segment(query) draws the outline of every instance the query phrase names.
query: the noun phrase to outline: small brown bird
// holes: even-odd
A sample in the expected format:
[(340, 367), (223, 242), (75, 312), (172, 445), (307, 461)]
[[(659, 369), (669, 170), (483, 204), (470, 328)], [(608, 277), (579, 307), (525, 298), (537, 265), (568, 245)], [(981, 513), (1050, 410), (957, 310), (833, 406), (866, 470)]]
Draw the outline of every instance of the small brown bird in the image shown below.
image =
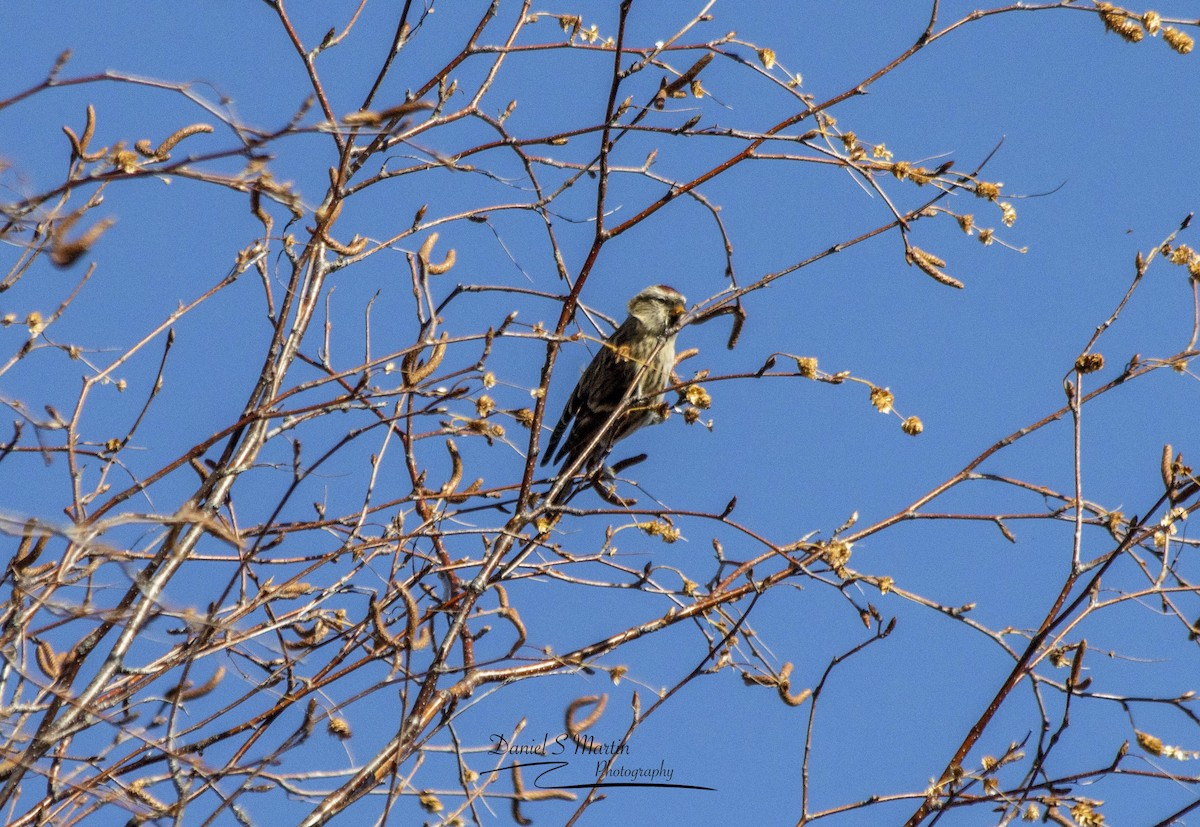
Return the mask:
[[(565, 461), (568, 466), (581, 457), (585, 457), (584, 468), (591, 469), (598, 465), (617, 442), (645, 425), (656, 424), (664, 419), (658, 398), (669, 385), (675, 360), (676, 325), (685, 312), (685, 297), (666, 284), (646, 287), (628, 302), (629, 316), (608, 339), (582, 375), (565, 406), (550, 438), (542, 463)], [(574, 421), (566, 440), (555, 455), (555, 450), (572, 420)], [(606, 430), (605, 425), (617, 409), (621, 410)]]

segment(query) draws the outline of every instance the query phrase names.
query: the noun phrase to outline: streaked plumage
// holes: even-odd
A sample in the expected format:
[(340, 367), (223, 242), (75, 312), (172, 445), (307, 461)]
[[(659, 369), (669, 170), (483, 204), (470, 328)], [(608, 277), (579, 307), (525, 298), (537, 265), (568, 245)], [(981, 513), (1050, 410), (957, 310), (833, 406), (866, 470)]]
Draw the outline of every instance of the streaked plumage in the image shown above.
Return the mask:
[[(615, 443), (645, 425), (661, 422), (663, 417), (658, 408), (663, 390), (669, 386), (675, 359), (675, 326), (685, 311), (685, 299), (679, 292), (666, 285), (655, 285), (642, 290), (628, 304), (629, 316), (609, 338), (584, 372), (566, 404), (550, 438), (542, 463), (565, 461), (567, 466), (586, 452), (585, 470), (599, 464)], [(605, 431), (604, 425), (625, 400), (622, 411)], [(569, 424), (571, 428), (561, 448), (555, 453)]]

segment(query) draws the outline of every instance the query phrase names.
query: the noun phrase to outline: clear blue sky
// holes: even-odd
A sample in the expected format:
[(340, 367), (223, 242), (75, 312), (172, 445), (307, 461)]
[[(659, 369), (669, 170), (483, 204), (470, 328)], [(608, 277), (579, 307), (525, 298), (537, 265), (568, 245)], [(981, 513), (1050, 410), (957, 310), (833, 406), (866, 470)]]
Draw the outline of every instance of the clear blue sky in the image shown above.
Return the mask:
[[(747, 322), (738, 348), (727, 351), (725, 320), (683, 330), (680, 345), (701, 350), (684, 368), (722, 374), (755, 371), (773, 350), (817, 358), (824, 372), (848, 371), (893, 391), (900, 414), (920, 416), (926, 431), (914, 439), (870, 406), (864, 386), (787, 379), (710, 383), (712, 432), (674, 418), (623, 443), (616, 456), (648, 451), (650, 460), (628, 472), (654, 497), (674, 508), (717, 512), (736, 493), (736, 518), (776, 543), (827, 537), (854, 512), (866, 526), (912, 503), (998, 439), (1064, 404), (1062, 381), (1095, 328), (1117, 305), (1132, 279), (1136, 252), (1148, 253), (1200, 205), (1196, 55), (1179, 56), (1158, 38), (1125, 44), (1089, 12), (1069, 10), (995, 15), (952, 33), (830, 113), (868, 147), (884, 143), (896, 159), (968, 170), (996, 151), (980, 177), (999, 182), (1018, 219), (1005, 228), (996, 205), (960, 193), (942, 204), (997, 230), (987, 248), (946, 217), (915, 223), (912, 243), (941, 256), (966, 289), (953, 291), (906, 264), (900, 235), (893, 231), (820, 261), (746, 298)], [(991, 641), (956, 621), (895, 595), (856, 585), (847, 593), (898, 619), (895, 633), (835, 670), (818, 705), (810, 770), (811, 810), (923, 788), (944, 764), (1012, 665)], [(39, 82), (64, 48), (74, 50), (64, 78), (110, 71), (184, 84), (213, 106), (225, 97), (244, 124), (282, 128), (308, 92), (303, 67), (267, 4), (179, 3), (131, 6), (9, 2), (0, 100)], [(808, 705), (791, 708), (727, 670), (694, 681), (635, 733), (629, 765), (673, 768), (675, 783), (716, 787), (714, 791), (613, 789), (580, 823), (794, 824)], [(48, 336), (91, 349), (92, 364), (105, 364), (219, 279), (259, 231), (241, 194), (178, 179), (111, 186), (98, 213), (118, 220), (93, 251), (98, 273)], [(972, 617), (994, 629), (1038, 623), (1070, 562), (1071, 524), (1013, 519), (1014, 544), (990, 523), (914, 521), (856, 544), (850, 566), (946, 605), (977, 604)], [(756, 160), (700, 188), (721, 210), (743, 285), (888, 222), (885, 203), (835, 166)], [(127, 460), (133, 473), (148, 473), (236, 417), (260, 368), (267, 331), (260, 279), (252, 271), (202, 312), (179, 323), (170, 379)], [(738, 42), (769, 48), (818, 101), (845, 91), (909, 47), (929, 20), (928, 2), (715, 3), (713, 19), (680, 42), (702, 42), (735, 28)], [(68, 155), (62, 124), (81, 130), (87, 103), (97, 107), (96, 145), (152, 139), (212, 116), (171, 91), (100, 82), (53, 90), (0, 111), (1, 200), (9, 202), (60, 182)], [(1134, 514), (1155, 500), (1162, 444), (1198, 458), (1195, 376), (1162, 371), (1087, 408), (1083, 441), (1084, 498)], [(606, 660), (630, 669), (617, 687), (602, 672), (529, 681), (474, 700), (455, 726), (460, 739), (479, 746), (526, 717), (525, 741), (561, 733), (563, 705), (581, 694), (611, 694), (597, 739), (619, 738), (634, 688), (648, 706), (655, 691), (684, 677), (704, 651), (696, 628), (680, 626)], [(645, 284), (668, 282), (697, 303), (725, 288), (724, 257), (709, 214), (685, 198), (605, 247), (581, 299), (615, 318)], [(1069, 639), (1088, 638), (1093, 690), (1114, 695), (1177, 694), (1196, 688), (1196, 647), (1148, 601), (1097, 614)], [(513, 56), (485, 101), (493, 115), (519, 97), (508, 127), (529, 136), (601, 119), (611, 56), (577, 50)], [(816, 686), (829, 659), (867, 637), (856, 610), (831, 587), (804, 578), (763, 596), (749, 620), (773, 663), (794, 662), (793, 688)], [(541, 227), (526, 211), (440, 227), (439, 249), (455, 247), (459, 263), (435, 288), (474, 282), (561, 292)], [(376, 354), (413, 341), (407, 266), (399, 248), (347, 269), (332, 281), (333, 362), (346, 368), (362, 361), (362, 317), (371, 298)], [(525, 582), (511, 588), (536, 643), (564, 651), (663, 613), (667, 604), (633, 592)], [(431, 217), (527, 194), (478, 175), (437, 173), (393, 181), (347, 205), (340, 232), (384, 239), (408, 227), (422, 203)], [(1186, 271), (1159, 263), (1099, 347), (1107, 365), (1089, 387), (1115, 377), (1131, 356), (1167, 357), (1186, 347), (1194, 311)], [(766, 129), (796, 109), (781, 91), (764, 86), (753, 48), (732, 44), (747, 65), (718, 60), (702, 75), (708, 98), (673, 100), (647, 123)], [(339, 115), (356, 110), (391, 36), (397, 4), (369, 4), (350, 40), (318, 59)], [(681, 520), (685, 541), (668, 546), (629, 529), (617, 537), (620, 551), (708, 582), (715, 535), (733, 560), (762, 552), (731, 532)], [(30, 453), (0, 462), (0, 513), (62, 523), (68, 474)], [(0, 375), (0, 399), (70, 411), (87, 368), (48, 349)], [(1079, 703), (1054, 773), (1100, 767), (1135, 730), (1119, 703)], [(1071, 491), (1071, 423), (1066, 419), (988, 461), (980, 470)], [(376, 102), (398, 104), (486, 4), (438, 5)], [(331, 769), (366, 760), (398, 724), (385, 691), (348, 710), (356, 736), (344, 745), (320, 732), (306, 746), (314, 766)], [(685, 180), (738, 149), (730, 139), (641, 135), (627, 141), (619, 162), (637, 166), (657, 146), (656, 173)], [(1197, 789), (1124, 779), (1092, 792), (1112, 825), (1148, 824), (1188, 802)], [(94, 389), (88, 434), (120, 436), (155, 378), (161, 342), (119, 371), (133, 393)], [(322, 198), (333, 153), (327, 135), (306, 135), (271, 146), (277, 179), (293, 181), (309, 210)], [(529, 340), (497, 345), (495, 397), (501, 408), (528, 406), (545, 350)], [(0, 297), (0, 314), (50, 313), (73, 286), (84, 265), (63, 273), (42, 264)], [(1039, 496), (980, 481), (934, 505), (929, 511), (1041, 513), (1051, 506)], [(584, 184), (554, 205), (567, 270), (576, 273), (590, 245), (594, 191)], [(670, 35), (703, 4), (635, 1), (626, 41), (641, 48)], [(367, 445), (332, 464), (296, 503), (361, 501)], [(1016, 691), (971, 760), (1025, 737), (1039, 721), (1028, 684)], [(1200, 749), (1200, 729), (1175, 710), (1137, 706), (1135, 725), (1185, 749)], [(498, 324), (510, 310), (505, 293), (462, 299), (448, 322), (454, 334)], [(310, 48), (357, 5), (292, 3), (298, 32)], [(518, 450), (458, 442), (489, 484), (520, 472)], [(633, 215), (662, 189), (627, 175), (613, 185), (614, 223)], [(579, 344), (562, 351), (546, 415), (555, 416), (590, 352)], [(552, 1), (534, 11), (576, 14), (613, 34), (617, 3)], [(262, 824), (301, 818), (309, 805), (277, 798), (245, 804)], [(179, 475), (133, 509), (170, 511), (195, 481)], [(910, 801), (823, 823), (901, 823), (917, 805)], [(432, 137), (446, 153), (489, 138), (479, 125), (463, 124)], [(521, 299), (519, 321), (555, 325), (558, 305)], [(202, 576), (168, 590), (176, 605), (207, 605)], [(187, 139), (193, 153), (233, 147), (228, 129)], [(28, 338), (20, 323), (0, 330), (0, 364)], [(920, 203), (930, 191), (883, 181), (901, 209)], [(382, 464), (381, 485), (407, 486), (398, 449)], [(550, 18), (526, 29), (522, 42), (553, 42), (562, 32)], [(603, 531), (597, 519), (563, 527), (586, 549)], [(307, 437), (315, 452), (346, 428), (333, 417)], [(554, 151), (585, 161), (597, 148), (592, 134)], [(570, 811), (554, 803), (525, 809), (541, 825)], [(251, 524), (274, 506), (240, 490)], [(944, 24), (968, 14), (977, 4), (945, 0)], [(1099, 530), (1085, 535), (1086, 558), (1112, 547)], [(1113, 590), (1139, 584), (1133, 565), (1113, 571)], [(115, 536), (141, 549), (157, 536), (148, 532)], [(464, 90), (480, 75), (481, 59), (462, 68)], [(510, 160), (497, 160), (498, 175), (520, 175)], [(291, 462), (282, 442), (264, 460)], [(313, 327), (305, 352), (316, 354), (321, 325)], [(210, 167), (231, 174), (242, 167), (234, 158)], [(1196, 13), (1178, 1), (1162, 15)], [(3, 247), (6, 272), (21, 249)]]

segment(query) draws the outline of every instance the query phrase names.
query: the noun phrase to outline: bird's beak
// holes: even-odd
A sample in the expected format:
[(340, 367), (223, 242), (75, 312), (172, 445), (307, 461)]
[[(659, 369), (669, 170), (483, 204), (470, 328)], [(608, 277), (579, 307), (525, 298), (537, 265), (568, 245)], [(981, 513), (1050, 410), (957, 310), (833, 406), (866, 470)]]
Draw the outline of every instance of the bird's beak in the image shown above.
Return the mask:
[(686, 312), (686, 308), (682, 303), (678, 303), (671, 308), (671, 320), (672, 324), (677, 323), (683, 316)]

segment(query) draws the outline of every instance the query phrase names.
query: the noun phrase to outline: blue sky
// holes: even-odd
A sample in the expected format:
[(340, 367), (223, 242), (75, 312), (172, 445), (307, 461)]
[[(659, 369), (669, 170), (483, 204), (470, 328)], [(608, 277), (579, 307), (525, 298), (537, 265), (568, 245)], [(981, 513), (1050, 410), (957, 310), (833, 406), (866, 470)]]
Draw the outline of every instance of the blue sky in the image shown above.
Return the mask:
[[(895, 393), (897, 410), (925, 423), (916, 439), (870, 406), (865, 386), (786, 378), (710, 382), (712, 431), (674, 417), (623, 442), (614, 455), (650, 454), (627, 474), (641, 484), (640, 504), (711, 513), (737, 495), (736, 519), (776, 544), (826, 538), (855, 512), (862, 528), (903, 509), (1002, 437), (1060, 408), (1075, 358), (1130, 285), (1136, 253), (1149, 254), (1197, 205), (1197, 57), (1176, 55), (1159, 37), (1126, 44), (1080, 2), (1072, 8), (992, 15), (949, 34), (829, 113), (868, 148), (884, 143), (897, 160), (969, 171), (995, 151), (979, 178), (999, 182), (1018, 219), (1005, 228), (997, 205), (961, 192), (940, 203), (997, 232), (986, 248), (946, 216), (914, 222), (911, 243), (940, 256), (966, 289), (953, 291), (906, 264), (901, 236), (894, 230), (811, 264), (746, 297), (747, 322), (737, 349), (726, 349), (727, 319), (684, 329), (679, 345), (701, 350), (681, 368), (721, 375), (754, 372), (773, 351), (818, 358), (823, 372), (847, 371)], [(939, 772), (1013, 664), (990, 639), (939, 612), (861, 583), (839, 590), (804, 576), (764, 594), (747, 620), (774, 666), (793, 662), (792, 688), (816, 687), (829, 660), (869, 637), (853, 604), (872, 602), (897, 629), (833, 671), (817, 706), (810, 764), (810, 812), (880, 795), (920, 792)], [(0, 55), (0, 101), (39, 82), (64, 48), (74, 51), (63, 78), (111, 72), (187, 85), (197, 99), (260, 129), (282, 128), (309, 92), (303, 67), (267, 4), (170, 4), (130, 9), (16, 2), (7, 7), (13, 40)], [(217, 282), (261, 231), (242, 194), (182, 179), (148, 178), (111, 184), (97, 213), (118, 221), (76, 268), (60, 272), (41, 261), (0, 298), (0, 316), (52, 312), (93, 259), (98, 271), (47, 337), (80, 346), (103, 367)], [(630, 765), (674, 767), (675, 781), (716, 791), (612, 789), (579, 823), (651, 820), (660, 824), (796, 823), (808, 704), (793, 708), (730, 669), (695, 679), (633, 734)], [(813, 2), (792, 6), (762, 1), (720, 4), (684, 43), (700, 43), (736, 29), (735, 60), (715, 60), (701, 76), (709, 97), (672, 100), (645, 123), (764, 130), (796, 110), (796, 100), (766, 83), (754, 47), (769, 47), (817, 101), (850, 89), (911, 45), (929, 20), (928, 3)], [(1071, 523), (1014, 518), (1010, 543), (990, 521), (917, 521), (900, 524), (856, 544), (850, 567), (947, 606), (975, 603), (972, 617), (991, 629), (1037, 625), (1071, 562)], [(112, 482), (123, 488), (237, 419), (261, 366), (269, 333), (261, 279), (253, 270), (177, 324), (167, 380)], [(890, 221), (889, 208), (841, 166), (762, 159), (745, 163), (699, 188), (721, 210), (739, 283), (746, 285)], [(97, 107), (96, 146), (161, 137), (212, 115), (177, 92), (110, 80), (52, 89), (0, 110), (0, 182), (6, 204), (59, 183), (69, 158), (63, 123), (80, 132), (87, 104)], [(1084, 498), (1106, 509), (1143, 514), (1161, 491), (1158, 460), (1165, 442), (1187, 459), (1198, 455), (1194, 375), (1159, 370), (1088, 405), (1081, 439)], [(561, 733), (563, 706), (583, 694), (610, 693), (597, 739), (620, 738), (634, 689), (643, 707), (696, 666), (705, 651), (700, 628), (683, 623), (602, 660), (630, 669), (617, 685), (602, 671), (532, 679), (473, 697), (454, 722), (459, 739), (478, 747), (526, 718), (525, 740)], [(699, 304), (727, 286), (721, 241), (709, 212), (683, 197), (604, 247), (580, 297), (587, 306), (620, 319), (627, 299), (647, 284), (669, 282)], [(1068, 639), (1087, 638), (1093, 691), (1113, 696), (1176, 695), (1195, 688), (1195, 644), (1148, 599), (1096, 611)], [(601, 120), (611, 68), (610, 54), (578, 48), (511, 54), (482, 107), (494, 115), (520, 100), (506, 126), (523, 137), (550, 134)], [(338, 272), (326, 286), (332, 364), (346, 370), (363, 362), (369, 305), (372, 354), (402, 351), (416, 336), (406, 258), (425, 233)], [(383, 240), (407, 228), (423, 203), (430, 219), (509, 200), (528, 201), (512, 156), (491, 153), (473, 161), (495, 177), (439, 170), (385, 182), (346, 202), (338, 232)], [(438, 250), (456, 249), (456, 267), (433, 283), (437, 300), (466, 282), (563, 293), (541, 224), (526, 210), (440, 225)], [(661, 615), (670, 603), (640, 591), (525, 579), (509, 589), (529, 629), (529, 659), (545, 644), (560, 653)], [(1084, 388), (1114, 378), (1133, 355), (1165, 359), (1189, 346), (1195, 295), (1185, 270), (1157, 261), (1098, 348), (1107, 364)], [(1133, 719), (1111, 698), (1077, 701), (1051, 774), (1099, 767), (1139, 728), (1185, 749), (1200, 749), (1200, 727), (1166, 705), (1133, 704)], [(316, 61), (337, 115), (356, 111), (393, 34), (397, 4), (368, 4), (350, 39)], [(616, 535), (623, 562), (637, 569), (648, 560), (704, 585), (713, 576), (712, 538), (739, 561), (763, 550), (733, 529), (684, 517), (683, 542), (667, 545), (629, 528)], [(47, 464), (32, 450), (0, 461), (0, 513), (62, 526), (71, 483), (63, 461)], [(485, 4), (436, 5), (375, 101), (391, 107), (452, 53)], [(73, 410), (87, 366), (44, 347), (0, 374), (0, 399), (32, 411)], [(365, 761), (396, 731), (395, 692), (378, 691), (344, 707), (356, 735), (344, 743), (320, 733), (305, 746), (305, 765), (334, 771)], [(1072, 435), (1069, 416), (990, 458), (979, 470), (1071, 492)], [(370, 458), (382, 449), (372, 437), (338, 452), (284, 509), (283, 519), (311, 518), (314, 500), (341, 515), (362, 503)], [(635, 133), (614, 152), (615, 163), (636, 167), (656, 148), (655, 173), (686, 181), (739, 149), (732, 138)], [(83, 429), (95, 441), (124, 433), (145, 400), (163, 353), (161, 336), (120, 368), (129, 389), (92, 388)], [(1195, 798), (1195, 786), (1125, 778), (1081, 788), (1114, 824), (1152, 823)], [(326, 133), (287, 137), (269, 147), (276, 180), (293, 182), (309, 214), (288, 230), (302, 238), (336, 157)], [(453, 336), (483, 330), (518, 309), (518, 326), (556, 323), (559, 304), (503, 292), (458, 298), (445, 318)], [(499, 340), (490, 362), (499, 408), (528, 407), (546, 349), (533, 338)], [(265, 520), (278, 502), (291, 447), (277, 439), (234, 489), (240, 522)], [(568, 274), (577, 276), (593, 237), (594, 185), (585, 181), (555, 201), (555, 229)], [(1050, 501), (996, 482), (964, 484), (928, 511), (1045, 514)], [(509, 444), (457, 439), (469, 471), (492, 484), (520, 479), (526, 433), (509, 421)], [(1040, 717), (1026, 681), (991, 725), (969, 763), (1035, 733)], [(634, 2), (626, 42), (642, 49), (672, 34), (704, 4)], [(205, 607), (229, 579), (229, 569), (197, 562), (166, 589), (168, 605)], [(610, 226), (636, 214), (664, 188), (632, 174), (613, 175)], [(354, 2), (290, 8), (299, 35), (310, 48), (358, 7)], [(550, 384), (547, 418), (554, 417), (595, 347), (565, 345)], [(127, 510), (170, 513), (196, 486), (187, 468), (166, 477)], [(593, 515), (559, 524), (563, 547), (595, 551), (606, 527), (630, 520)], [(535, 12), (579, 15), (603, 35), (615, 33), (616, 3), (553, 1)], [(453, 153), (495, 136), (469, 120), (428, 134), (425, 147)], [(312, 458), (366, 420), (327, 415), (302, 434)], [(911, 799), (821, 821), (830, 824), (902, 823), (919, 803)], [(276, 794), (245, 802), (257, 819), (299, 820), (312, 804)], [(379, 503), (411, 488), (395, 445), (381, 459)], [(150, 551), (162, 537), (153, 525), (114, 528), (107, 542)], [(901, 210), (925, 202), (931, 191), (887, 179), (880, 183)], [(539, 152), (584, 162), (597, 151), (594, 133)], [(322, 698), (333, 709), (387, 672), (381, 665)], [(234, 148), (229, 129), (180, 144), (194, 154)], [(559, 42), (563, 33), (549, 16), (525, 30), (520, 43)], [(1105, 597), (1140, 586), (1133, 564), (1114, 566)], [(0, 364), (29, 338), (21, 323), (0, 330)], [(572, 810), (555, 801), (525, 808), (539, 823), (559, 823)], [(1113, 547), (1106, 531), (1087, 528), (1082, 548), (1088, 560)], [(173, 642), (163, 622), (138, 647), (147, 660)], [(423, 454), (436, 480), (449, 468), (440, 438)], [(454, 787), (440, 756), (417, 787)], [(648, 100), (662, 71), (634, 76), (629, 94)], [(950, 0), (939, 5), (943, 26), (978, 7)], [(387, 584), (382, 562), (353, 581), (362, 590)], [(456, 75), (465, 91), (482, 78), (482, 57)], [(1196, 576), (1195, 549), (1174, 545), (1182, 573)], [(1141, 754), (1130, 759), (1190, 774), (1195, 767)], [(307, 579), (325, 586), (346, 573), (332, 564)], [(404, 801), (394, 823), (432, 819)], [(353, 594), (328, 601), (362, 615), (365, 599)], [(451, 348), (450, 362), (469, 366), (478, 348)], [(232, 175), (243, 162), (230, 157), (205, 168)], [(322, 346), (320, 322), (304, 342), (310, 356)], [(981, 824), (976, 809), (938, 823)], [(298, 363), (287, 388), (318, 375)], [(270, 266), (286, 270), (275, 239)], [(2, 248), (7, 270), (22, 247)], [(479, 554), (475, 536), (455, 553)], [(483, 823), (508, 823), (503, 806)], [(1181, 2), (1162, 16), (1195, 14)], [(1199, 616), (1194, 592), (1179, 601)], [(670, 60), (683, 70), (700, 52)], [(379, 816), (369, 799), (357, 818)], [(499, 24), (482, 41), (501, 42)]]

